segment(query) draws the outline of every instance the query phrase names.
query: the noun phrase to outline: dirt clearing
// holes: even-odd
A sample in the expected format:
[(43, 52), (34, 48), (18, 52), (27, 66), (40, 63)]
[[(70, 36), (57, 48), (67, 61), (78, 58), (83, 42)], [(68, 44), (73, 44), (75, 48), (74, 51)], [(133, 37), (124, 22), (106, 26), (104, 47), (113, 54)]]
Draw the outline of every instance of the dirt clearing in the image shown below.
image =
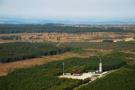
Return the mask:
[(25, 60), (19, 61), (8, 63), (0, 63), (0, 76), (4, 76), (8, 74), (10, 72), (16, 69), (21, 68), (26, 68), (38, 65), (46, 64), (46, 63), (59, 60), (64, 60), (65, 58), (78, 57), (86, 57), (84, 56), (80, 56), (79, 54), (71, 52), (69, 52), (62, 54), (58, 55), (48, 56), (44, 56), (40, 58), (37, 58)]
[[(95, 49), (89, 49), (79, 52), (67, 52), (62, 54), (50, 56), (44, 56), (40, 58), (36, 58), (25, 60), (18, 61), (9, 63), (0, 63), (0, 76), (4, 76), (8, 74), (10, 72), (11, 72), (16, 69), (23, 68), (28, 68), (33, 66), (45, 64), (49, 62), (61, 60), (64, 60), (65, 58), (78, 57), (83, 57), (81, 58), (85, 57), (84, 58), (92, 56), (96, 54), (97, 53), (97, 49), (95, 52)], [(108, 50), (106, 50), (103, 52), (107, 51), (111, 52)]]

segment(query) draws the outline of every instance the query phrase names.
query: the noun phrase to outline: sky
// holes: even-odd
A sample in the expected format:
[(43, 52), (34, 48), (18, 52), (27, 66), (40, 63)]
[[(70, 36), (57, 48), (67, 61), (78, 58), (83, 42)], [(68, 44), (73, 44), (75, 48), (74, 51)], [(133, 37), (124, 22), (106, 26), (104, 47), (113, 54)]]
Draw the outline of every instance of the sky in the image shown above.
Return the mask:
[(69, 20), (76, 19), (105, 19), (124, 18), (135, 18), (135, 0), (0, 0), (0, 19), (6, 18), (28, 19), (71, 19)]

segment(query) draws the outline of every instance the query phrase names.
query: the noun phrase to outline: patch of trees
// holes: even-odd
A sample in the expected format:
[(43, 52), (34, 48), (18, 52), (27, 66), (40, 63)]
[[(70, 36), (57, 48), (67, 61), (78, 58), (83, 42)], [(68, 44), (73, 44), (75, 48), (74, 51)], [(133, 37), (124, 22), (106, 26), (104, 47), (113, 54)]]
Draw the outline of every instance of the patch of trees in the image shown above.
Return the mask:
[[(99, 58), (96, 56), (94, 56), (89, 58), (83, 58), (85, 59), (81, 58), (71, 58), (65, 61), (65, 68), (66, 68), (65, 72), (69, 72), (74, 73), (78, 72), (78, 69), (80, 73), (83, 72), (88, 72), (92, 70), (92, 71), (94, 70), (98, 70), (99, 66)], [(106, 56), (101, 57), (103, 65), (103, 71), (105, 71), (119, 68), (124, 65), (126, 65), (126, 59), (122, 56), (120, 56), (112, 54), (109, 54)], [(72, 67), (73, 68), (68, 68), (68, 67)]]
[(28, 25), (22, 24), (18, 25), (6, 24), (1, 24), (0, 27), (0, 34), (9, 33), (22, 33), (26, 32), (29, 33), (33, 33), (38, 32), (36, 33), (47, 32), (57, 32), (64, 33), (62, 32), (69, 33), (74, 33), (89, 32), (135, 32), (134, 30), (124, 30), (121, 28), (114, 28), (112, 27), (105, 29), (102, 27), (79, 27), (67, 26), (51, 25), (47, 24), (43, 25), (34, 25), (30, 24)]
[[(71, 90), (76, 87), (80, 86), (80, 85), (89, 81), (90, 80), (83, 80), (85, 81), (80, 80), (64, 79), (60, 79), (56, 76), (62, 75), (62, 62), (65, 62), (65, 72), (70, 72), (81, 69), (82, 70), (86, 71), (93, 70), (97, 69), (98, 67), (99, 62), (98, 58), (94, 56), (95, 57), (87, 58), (74, 58), (66, 59), (63, 61), (57, 61), (48, 63), (44, 65), (32, 67), (33, 68), (21, 69), (17, 70), (4, 77), (0, 77), (0, 90)], [(125, 63), (125, 58), (121, 55), (119, 54), (117, 58), (116, 55), (112, 53), (112, 54), (107, 55), (102, 57), (103, 63), (103, 67), (105, 67), (109, 70), (112, 68), (116, 68), (114, 69), (121, 67), (126, 64), (121, 64), (124, 63)], [(113, 79), (116, 81), (118, 80)], [(112, 56), (115, 55), (115, 57)]]
[(18, 36), (13, 36), (15, 35), (11, 36), (0, 36), (0, 39), (3, 40), (17, 40), (21, 38)]
[(82, 42), (78, 43), (80, 42), (72, 43), (74, 42), (70, 43), (63, 43), (59, 45), (61, 46), (57, 47), (56, 48), (57, 44), (56, 46), (57, 43), (51, 43), (47, 42), (43, 43), (32, 43), (24, 42), (12, 43), (0, 44), (0, 62), (4, 63), (5, 62), (10, 62), (19, 60), (23, 60), (31, 58), (39, 57), (43, 56), (59, 54), (67, 51), (70, 51), (83, 52), (83, 49), (89, 48), (98, 49), (112, 49), (121, 50), (125, 49), (130, 50), (128, 49), (133, 50), (134, 47), (135, 49), (135, 43), (134, 41), (132, 42), (124, 42), (110, 43), (106, 42), (108, 43), (102, 42), (104, 43), (94, 43), (86, 42), (80, 43)]
[(44, 56), (51, 55), (61, 54), (62, 53), (70, 50), (70, 48), (64, 47), (56, 47), (56, 45), (52, 43), (33, 43), (23, 42), (19, 42), (17, 43), (10, 43), (0, 44), (0, 62), (2, 63), (11, 62), (19, 60), (23, 60), (32, 58)]
[(67, 46), (74, 49), (75, 50), (80, 50), (84, 48), (87, 49), (85, 48), (99, 49), (111, 49), (122, 50), (124, 49), (125, 51), (126, 49), (129, 50), (129, 49), (132, 50), (135, 48), (135, 41), (126, 42), (122, 41), (120, 42), (114, 42), (116, 43), (108, 42), (98, 42), (100, 43), (96, 42), (79, 42), (65, 43), (61, 44), (62, 46), (66, 46), (67, 48)]
[(103, 40), (103, 42), (109, 42), (110, 43), (115, 41), (112, 40)]

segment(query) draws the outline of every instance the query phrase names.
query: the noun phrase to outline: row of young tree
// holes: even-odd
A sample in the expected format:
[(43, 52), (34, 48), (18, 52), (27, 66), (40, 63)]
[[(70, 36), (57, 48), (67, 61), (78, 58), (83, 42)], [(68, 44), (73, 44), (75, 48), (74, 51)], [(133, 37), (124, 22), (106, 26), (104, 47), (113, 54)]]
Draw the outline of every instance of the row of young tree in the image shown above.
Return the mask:
[(19, 25), (15, 25), (9, 24), (11, 25), (3, 24), (1, 25), (0, 26), (0, 34), (9, 33), (25, 33), (23, 32), (33, 33), (38, 32), (36, 33), (45, 32), (58, 32), (63, 33), (61, 32), (69, 33), (73, 33), (88, 32), (134, 32), (134, 30), (124, 30), (121, 28), (114, 28), (112, 27), (105, 29), (102, 27), (78, 27), (68, 26), (52, 25), (47, 24), (43, 25), (38, 25), (40, 24), (36, 25), (31, 25), (33, 24), (25, 25), (26, 24), (22, 25), (23, 24)]
[(20, 42), (22, 43), (18, 42), (20, 43), (10, 43), (0, 44), (0, 62), (2, 63), (11, 62), (19, 60), (23, 60), (32, 58), (44, 56), (51, 55), (61, 54), (62, 53), (70, 50), (70, 48), (64, 47), (56, 47), (56, 45), (51, 43), (36, 43)]

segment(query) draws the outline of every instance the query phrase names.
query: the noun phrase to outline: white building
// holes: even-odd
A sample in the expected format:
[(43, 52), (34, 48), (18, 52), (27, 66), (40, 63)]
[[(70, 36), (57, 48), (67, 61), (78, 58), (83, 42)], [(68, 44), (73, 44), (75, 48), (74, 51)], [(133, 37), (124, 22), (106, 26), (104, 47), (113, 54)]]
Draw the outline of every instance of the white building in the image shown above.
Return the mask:
[[(99, 66), (99, 70), (98, 70), (95, 72), (91, 72), (79, 74), (78, 74), (64, 73), (65, 72), (63, 71), (63, 75), (59, 76), (59, 78), (64, 78), (75, 79), (79, 79), (83, 80), (89, 78), (91, 79), (92, 78), (96, 76), (98, 79), (98, 77), (102, 77), (106, 72), (103, 72), (102, 64), (102, 60), (100, 58)], [(63, 64), (63, 70), (64, 70), (64, 62)]]

